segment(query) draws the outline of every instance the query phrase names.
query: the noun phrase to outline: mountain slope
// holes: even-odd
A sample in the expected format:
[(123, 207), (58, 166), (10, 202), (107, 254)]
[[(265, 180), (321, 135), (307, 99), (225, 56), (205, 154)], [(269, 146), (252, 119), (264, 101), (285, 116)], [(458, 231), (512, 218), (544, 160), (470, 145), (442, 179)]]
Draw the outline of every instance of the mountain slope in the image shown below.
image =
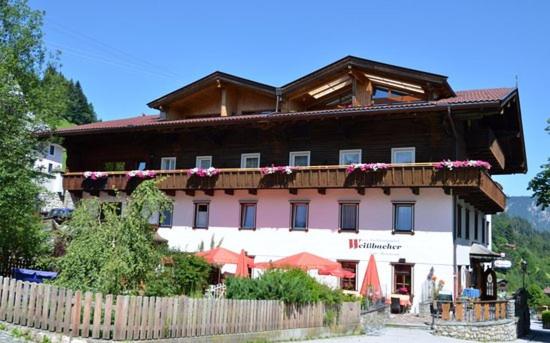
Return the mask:
[(512, 196), (507, 199), (507, 207), (505, 211), (506, 214), (511, 217), (519, 217), (528, 221), (534, 229), (541, 231), (550, 231), (550, 207), (543, 211), (538, 206), (537, 208), (535, 199), (528, 196)]

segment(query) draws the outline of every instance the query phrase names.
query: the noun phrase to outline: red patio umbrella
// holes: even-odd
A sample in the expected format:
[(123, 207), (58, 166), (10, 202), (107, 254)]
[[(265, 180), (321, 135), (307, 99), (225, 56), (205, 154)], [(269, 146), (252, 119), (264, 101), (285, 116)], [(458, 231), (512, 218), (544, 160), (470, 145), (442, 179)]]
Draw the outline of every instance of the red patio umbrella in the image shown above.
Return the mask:
[(236, 277), (249, 277), (248, 266), (249, 266), (248, 259), (248, 258), (245, 253), (244, 249), (241, 249), (241, 253), (240, 253), (239, 257), (235, 274)]
[(375, 260), (374, 255), (371, 255), (368, 263), (365, 275), (360, 292), (361, 295), (370, 297), (373, 299), (381, 299), (381, 290), (379, 277)]
[(302, 252), (297, 254), (286, 257), (272, 262), (256, 263), (254, 266), (257, 268), (283, 268), (287, 267), (304, 269), (305, 270), (316, 269), (337, 268), (342, 266), (337, 262), (306, 252)]
[[(232, 264), (238, 264), (239, 258), (239, 254), (224, 248), (220, 247), (209, 250), (196, 253), (195, 255), (199, 256), (204, 258), (208, 263), (217, 265)], [(252, 265), (254, 260), (249, 257), (246, 257), (248, 265)]]
[(340, 265), (340, 266), (333, 268), (328, 268), (320, 269), (318, 273), (320, 275), (329, 275), (341, 278), (353, 278), (355, 275), (355, 273), (345, 269)]

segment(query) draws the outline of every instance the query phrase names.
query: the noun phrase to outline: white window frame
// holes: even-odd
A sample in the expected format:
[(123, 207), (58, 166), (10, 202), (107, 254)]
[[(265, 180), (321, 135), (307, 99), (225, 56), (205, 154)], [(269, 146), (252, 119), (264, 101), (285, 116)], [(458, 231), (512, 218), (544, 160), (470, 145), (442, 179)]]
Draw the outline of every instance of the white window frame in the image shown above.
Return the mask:
[[(194, 209), (193, 228), (196, 229), (208, 229), (209, 227), (210, 204), (210, 202), (206, 201), (205, 201), (198, 201), (194, 202)], [(197, 226), (197, 218), (199, 207), (199, 206), (203, 205), (207, 206), (206, 217), (206, 226)]]
[[(175, 170), (176, 168), (176, 157), (162, 157), (161, 160), (161, 170)], [(165, 162), (166, 161), (173, 161), (174, 164), (174, 168), (172, 169), (163, 169), (163, 165)]]
[(339, 163), (340, 165), (344, 165), (347, 163), (344, 163), (344, 158), (343, 158), (345, 154), (354, 153), (358, 153), (359, 155), (359, 162), (357, 163), (362, 163), (362, 149), (349, 149), (345, 150), (340, 150), (339, 153)]
[(213, 166), (212, 161), (213, 160), (211, 155), (205, 155), (203, 156), (196, 156), (196, 167), (199, 168), (200, 168), (200, 162), (203, 161), (209, 161), (210, 163), (210, 167), (212, 167)]
[(257, 158), (258, 160), (258, 164), (257, 168), (259, 168), (261, 164), (261, 154), (259, 153), (244, 153), (246, 154), (241, 154), (241, 168), (246, 168), (246, 159), (251, 158)]
[(412, 154), (412, 163), (416, 163), (415, 148), (416, 147), (404, 147), (400, 148), (392, 148), (391, 151), (391, 163), (397, 163), (396, 160), (396, 154), (400, 152), (411, 152)]
[(295, 158), (299, 156), (306, 156), (307, 158), (307, 166), (310, 166), (311, 158), (310, 159), (311, 153), (310, 151), (294, 151), (289, 153), (289, 166), (295, 166)]

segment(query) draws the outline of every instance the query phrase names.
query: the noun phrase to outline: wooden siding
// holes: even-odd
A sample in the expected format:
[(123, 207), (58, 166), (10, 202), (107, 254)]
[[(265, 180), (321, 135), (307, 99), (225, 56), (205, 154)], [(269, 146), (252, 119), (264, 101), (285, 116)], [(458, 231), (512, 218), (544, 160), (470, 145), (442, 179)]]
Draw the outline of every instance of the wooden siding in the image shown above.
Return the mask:
[(391, 159), (391, 147), (416, 147), (416, 162), (434, 162), (446, 159), (457, 159), (467, 157), (461, 148), (458, 156), (453, 138), (441, 124), (443, 119), (441, 115), (434, 114), (413, 119), (395, 119), (393, 115), (383, 120), (359, 118), (344, 118), (336, 120), (327, 120), (289, 123), (273, 125), (245, 125), (238, 127), (199, 128), (183, 130), (107, 134), (65, 137), (64, 145), (68, 152), (67, 166), (69, 171), (103, 170), (105, 162), (124, 161), (127, 170), (136, 169), (139, 161), (146, 161), (148, 169), (159, 169), (161, 157), (177, 157), (177, 169), (185, 169), (195, 167), (196, 156), (208, 155), (213, 157), (213, 166), (220, 168), (240, 168), (241, 153), (261, 153), (261, 166), (289, 165), (289, 151), (311, 151), (311, 165), (333, 165), (339, 163), (339, 150), (348, 149), (362, 149), (363, 162), (382, 162), (389, 163)]
[[(345, 166), (335, 166), (301, 167), (289, 175), (283, 174), (262, 175), (259, 169), (221, 169), (218, 175), (211, 177), (202, 177), (188, 175), (186, 170), (162, 171), (158, 172), (159, 177), (165, 177), (158, 185), (163, 190), (207, 191), (245, 189), (287, 189), (291, 190), (306, 189), (351, 188), (360, 191), (364, 188), (408, 188), (417, 189), (429, 187), (441, 187), (452, 190), (477, 208), (487, 213), (495, 213), (504, 210), (506, 198), (499, 186), (495, 183), (485, 171), (471, 168), (448, 170), (435, 170), (431, 164), (410, 164), (408, 165), (394, 165), (387, 170), (372, 172), (362, 172), (358, 171), (348, 174)], [(129, 180), (125, 172), (111, 172), (107, 178), (99, 180), (84, 179), (83, 173), (65, 173), (63, 183), (64, 189), (74, 192), (79, 192), (83, 191), (92, 192), (117, 190), (130, 191), (135, 188), (140, 181), (134, 178)]]

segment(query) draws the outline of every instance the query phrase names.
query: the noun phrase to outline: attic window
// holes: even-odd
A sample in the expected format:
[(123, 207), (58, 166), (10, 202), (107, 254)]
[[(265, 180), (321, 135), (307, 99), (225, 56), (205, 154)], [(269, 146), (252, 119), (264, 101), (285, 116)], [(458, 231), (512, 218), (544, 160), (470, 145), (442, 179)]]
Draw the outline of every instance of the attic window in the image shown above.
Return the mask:
[(318, 99), (333, 92), (343, 88), (346, 86), (351, 84), (351, 80), (348, 76), (344, 76), (340, 78), (315, 89), (307, 93), (311, 96), (316, 99)]
[(414, 84), (404, 82), (392, 79), (385, 78), (365, 73), (365, 76), (375, 83), (392, 88), (396, 88), (398, 89), (412, 91), (412, 92), (424, 94), (424, 91), (421, 86)]

